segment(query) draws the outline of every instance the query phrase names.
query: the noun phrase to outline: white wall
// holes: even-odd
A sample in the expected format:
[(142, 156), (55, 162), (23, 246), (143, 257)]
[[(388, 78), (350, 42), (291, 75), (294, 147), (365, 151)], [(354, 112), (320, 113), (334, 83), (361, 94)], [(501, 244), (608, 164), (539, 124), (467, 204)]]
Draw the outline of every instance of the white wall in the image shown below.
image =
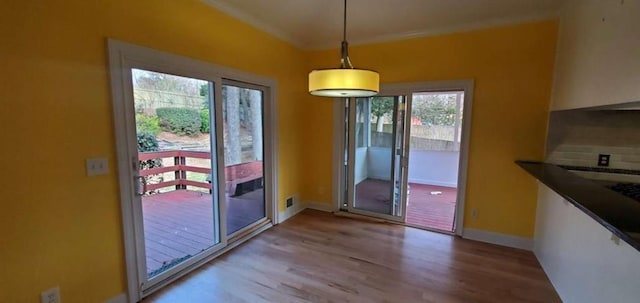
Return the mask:
[(356, 185), (368, 178), (368, 156), (367, 147), (363, 147), (359, 148), (356, 148), (354, 161), (355, 163), (355, 172), (354, 179)]
[(369, 147), (367, 152), (368, 152), (367, 162), (368, 168), (368, 177), (370, 178), (382, 180), (390, 180), (391, 172), (391, 148), (377, 147)]
[[(410, 151), (409, 157), (409, 182), (423, 184), (453, 187), (457, 186), (459, 159), (459, 152), (427, 151)], [(370, 147), (367, 153), (367, 170), (369, 178), (384, 180), (389, 180), (391, 171), (391, 161), (390, 163), (391, 152), (390, 148)], [(355, 160), (358, 161), (358, 155)], [(357, 170), (359, 165), (356, 165)], [(358, 176), (356, 180), (358, 183)]]
[(414, 183), (453, 187), (457, 187), (459, 163), (459, 152), (435, 151), (411, 150), (409, 157), (409, 170), (408, 174), (409, 182)]
[(640, 253), (621, 239), (618, 245), (611, 240), (612, 233), (543, 184), (539, 184), (534, 243), (534, 251), (540, 263), (562, 300), (567, 303), (595, 303), (638, 302), (640, 295)]
[(611, 0), (572, 0), (567, 2), (561, 18), (551, 109), (556, 110), (613, 104), (640, 100), (640, 61), (637, 56), (640, 52), (640, 18), (637, 14), (640, 10), (640, 0), (615, 1)]

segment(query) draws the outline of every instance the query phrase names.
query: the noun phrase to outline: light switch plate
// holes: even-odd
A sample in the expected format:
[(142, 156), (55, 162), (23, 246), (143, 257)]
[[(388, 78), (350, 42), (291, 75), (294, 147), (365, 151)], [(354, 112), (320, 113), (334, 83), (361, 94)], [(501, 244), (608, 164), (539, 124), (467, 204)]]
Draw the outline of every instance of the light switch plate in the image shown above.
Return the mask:
[(108, 160), (105, 158), (91, 158), (86, 160), (86, 172), (87, 176), (89, 176), (106, 175), (108, 172)]

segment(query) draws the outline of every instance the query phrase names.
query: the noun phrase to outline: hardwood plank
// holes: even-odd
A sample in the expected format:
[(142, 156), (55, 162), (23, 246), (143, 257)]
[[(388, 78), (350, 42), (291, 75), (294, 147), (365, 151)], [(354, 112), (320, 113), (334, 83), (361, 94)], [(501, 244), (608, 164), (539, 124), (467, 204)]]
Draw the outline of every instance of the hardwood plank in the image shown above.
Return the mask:
[(274, 227), (228, 253), (220, 257), (148, 298), (144, 302), (416, 302), (561, 302), (534, 256), (532, 252), (487, 244), (398, 225), (350, 219), (316, 211), (306, 210), (284, 223)]

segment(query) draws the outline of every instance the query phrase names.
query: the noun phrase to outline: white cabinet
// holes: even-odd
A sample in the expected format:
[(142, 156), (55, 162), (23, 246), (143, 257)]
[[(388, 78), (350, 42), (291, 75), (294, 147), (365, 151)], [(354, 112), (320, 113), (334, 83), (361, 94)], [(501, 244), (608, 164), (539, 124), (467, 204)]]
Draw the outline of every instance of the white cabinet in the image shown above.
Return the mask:
[(557, 110), (613, 104), (625, 102), (640, 101), (640, 0), (569, 0), (566, 4), (561, 17), (560, 31), (555, 70), (551, 110)]
[(544, 270), (564, 303), (640, 302), (640, 253), (621, 239), (618, 245), (611, 240), (611, 232), (543, 184), (539, 184), (538, 201), (534, 243), (534, 251)]

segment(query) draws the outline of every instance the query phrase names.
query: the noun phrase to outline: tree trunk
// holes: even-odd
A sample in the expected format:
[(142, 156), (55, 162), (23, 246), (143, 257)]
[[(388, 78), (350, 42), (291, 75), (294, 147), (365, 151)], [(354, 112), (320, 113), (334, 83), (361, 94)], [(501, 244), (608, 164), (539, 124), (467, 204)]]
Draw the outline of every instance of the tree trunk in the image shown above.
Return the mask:
[(227, 125), (226, 132), (227, 134), (225, 142), (225, 166), (227, 166), (241, 163), (242, 160), (241, 153), (240, 117), (240, 95), (239, 88), (232, 86), (227, 86), (226, 91), (226, 96), (225, 100)]
[(258, 90), (250, 90), (250, 106), (252, 135), (252, 142), (254, 159), (257, 161), (263, 161), (263, 130), (262, 123), (263, 125), (262, 112), (262, 92)]
[(384, 127), (382, 116), (377, 116), (376, 125), (376, 132), (383, 132), (383, 125)]

